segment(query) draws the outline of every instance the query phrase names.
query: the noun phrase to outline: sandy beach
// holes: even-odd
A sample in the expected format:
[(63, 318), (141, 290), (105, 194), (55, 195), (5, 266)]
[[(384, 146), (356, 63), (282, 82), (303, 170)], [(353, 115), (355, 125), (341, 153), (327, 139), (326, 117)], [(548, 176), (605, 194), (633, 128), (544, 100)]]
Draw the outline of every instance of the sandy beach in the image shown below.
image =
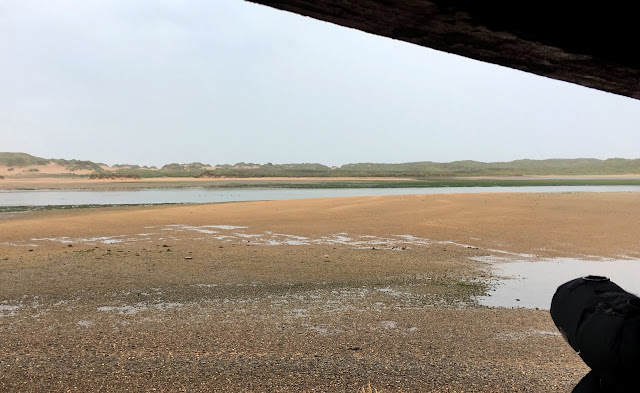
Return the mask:
[(567, 392), (586, 372), (585, 366), (558, 334), (547, 311), (481, 307), (476, 300), (492, 281), (488, 266), (471, 258), (492, 255), (534, 254), (539, 257), (614, 258), (640, 258), (640, 199), (633, 193), (567, 194), (457, 194), (363, 197), (196, 205), (62, 210), (2, 214), (0, 224), (0, 391), (339, 391), (356, 392), (369, 385), (381, 392), (414, 391), (453, 392)]

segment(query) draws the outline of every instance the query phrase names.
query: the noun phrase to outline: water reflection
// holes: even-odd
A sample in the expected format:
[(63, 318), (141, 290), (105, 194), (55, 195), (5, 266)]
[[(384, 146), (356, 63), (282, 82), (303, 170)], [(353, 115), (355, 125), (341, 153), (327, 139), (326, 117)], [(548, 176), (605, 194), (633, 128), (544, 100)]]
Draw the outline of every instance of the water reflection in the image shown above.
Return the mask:
[(580, 192), (640, 192), (640, 186), (523, 186), (521, 187), (449, 187), (405, 188), (342, 188), (334, 189), (250, 188), (204, 188), (200, 187), (106, 191), (90, 190), (0, 190), (0, 206), (36, 206), (107, 205), (181, 203), (207, 203), (241, 201), (274, 200), (355, 196), (402, 195), (452, 193), (503, 193), (508, 192), (527, 193)]
[(549, 309), (551, 301), (557, 287), (565, 282), (578, 277), (590, 275), (599, 275), (608, 277), (614, 282), (630, 293), (640, 294), (640, 260), (623, 259), (619, 260), (604, 260), (592, 261), (564, 258), (556, 259), (532, 260), (507, 262), (488, 261), (492, 272), (502, 278), (496, 282), (489, 295), (477, 298), (480, 304), (492, 307), (528, 308)]

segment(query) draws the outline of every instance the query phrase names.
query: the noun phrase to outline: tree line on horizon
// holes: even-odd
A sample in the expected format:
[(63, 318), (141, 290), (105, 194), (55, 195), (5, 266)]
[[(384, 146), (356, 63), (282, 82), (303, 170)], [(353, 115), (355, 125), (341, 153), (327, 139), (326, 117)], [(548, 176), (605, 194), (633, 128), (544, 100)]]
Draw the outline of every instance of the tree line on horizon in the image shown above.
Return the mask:
[(240, 162), (232, 165), (228, 164), (210, 165), (197, 162), (185, 164), (171, 163), (158, 168), (154, 167), (125, 164), (114, 165), (105, 170), (106, 165), (85, 160), (48, 159), (34, 156), (24, 153), (0, 153), (0, 165), (15, 167), (42, 165), (53, 163), (60, 165), (70, 171), (89, 170), (97, 177), (101, 174), (109, 174), (145, 177), (201, 177), (212, 178), (235, 177), (408, 177), (421, 178), (485, 176), (568, 175), (595, 175), (640, 174), (640, 159), (629, 159), (615, 158), (603, 160), (597, 159), (555, 159), (535, 160), (525, 159), (506, 162), (482, 162), (469, 160), (444, 163), (427, 161), (392, 164), (384, 163), (356, 163), (333, 167), (315, 163), (285, 164), (261, 164)]

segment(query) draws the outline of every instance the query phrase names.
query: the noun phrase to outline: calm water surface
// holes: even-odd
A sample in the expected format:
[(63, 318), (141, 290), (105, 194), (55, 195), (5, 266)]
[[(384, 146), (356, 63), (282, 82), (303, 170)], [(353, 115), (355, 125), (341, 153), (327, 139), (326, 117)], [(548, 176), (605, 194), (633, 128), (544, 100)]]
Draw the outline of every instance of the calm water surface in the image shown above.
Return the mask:
[(244, 201), (300, 199), (351, 196), (402, 195), (452, 193), (472, 193), (541, 192), (545, 193), (558, 192), (640, 192), (640, 186), (555, 186), (533, 187), (524, 186), (522, 187), (452, 187), (430, 188), (353, 188), (331, 189), (285, 189), (263, 188), (178, 188), (105, 191), (83, 190), (18, 190), (0, 191), (0, 206), (54, 206), (77, 205), (96, 205), (190, 203), (206, 203)]
[(640, 260), (613, 260), (591, 261), (566, 258), (559, 258), (539, 261), (518, 261), (499, 263), (492, 263), (490, 267), (494, 274), (502, 278), (495, 285), (488, 295), (478, 298), (480, 304), (492, 307), (527, 308), (549, 309), (552, 298), (558, 286), (573, 279), (590, 275), (598, 275), (607, 277), (627, 291), (636, 294), (640, 294)]

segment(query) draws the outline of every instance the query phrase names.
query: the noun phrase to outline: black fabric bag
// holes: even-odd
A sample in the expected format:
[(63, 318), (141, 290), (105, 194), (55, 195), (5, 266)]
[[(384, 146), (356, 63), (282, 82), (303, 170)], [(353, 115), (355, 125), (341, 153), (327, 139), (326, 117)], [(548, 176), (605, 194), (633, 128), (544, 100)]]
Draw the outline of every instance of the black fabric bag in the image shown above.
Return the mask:
[(585, 377), (583, 377), (573, 390), (572, 393), (606, 393), (602, 388), (600, 384), (600, 379), (592, 369)]
[(640, 392), (640, 298), (625, 291), (607, 278), (598, 276), (588, 276), (570, 281), (560, 286), (553, 297), (550, 311), (555, 324), (571, 346), (592, 370), (576, 387), (573, 392)]

